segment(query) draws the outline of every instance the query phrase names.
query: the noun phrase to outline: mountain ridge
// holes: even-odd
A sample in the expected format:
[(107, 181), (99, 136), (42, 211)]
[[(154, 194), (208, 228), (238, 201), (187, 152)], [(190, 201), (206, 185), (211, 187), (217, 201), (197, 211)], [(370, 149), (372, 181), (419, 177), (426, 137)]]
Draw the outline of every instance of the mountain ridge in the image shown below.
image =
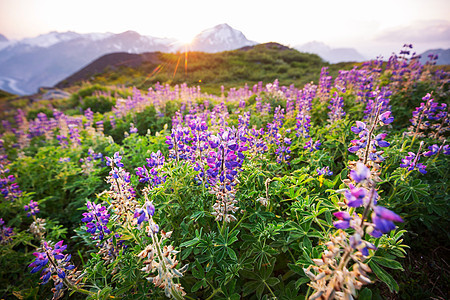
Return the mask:
[(361, 62), (367, 59), (354, 48), (333, 48), (329, 46), (324, 43), (316, 41), (312, 41), (305, 44), (299, 45), (294, 46), (294, 48), (302, 52), (317, 54), (326, 61), (331, 63), (348, 62)]

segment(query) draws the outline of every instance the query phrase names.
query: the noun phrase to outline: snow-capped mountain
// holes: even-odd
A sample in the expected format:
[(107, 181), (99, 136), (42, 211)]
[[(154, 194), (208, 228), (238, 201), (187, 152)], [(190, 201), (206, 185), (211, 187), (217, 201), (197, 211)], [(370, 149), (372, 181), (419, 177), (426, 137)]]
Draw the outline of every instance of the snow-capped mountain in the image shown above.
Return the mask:
[(193, 51), (214, 52), (219, 52), (223, 51), (234, 50), (240, 48), (257, 44), (256, 42), (248, 40), (242, 32), (232, 28), (232, 27), (227, 24), (220, 24), (212, 28), (207, 29), (201, 32), (201, 33), (194, 37), (193, 41), (187, 46), (189, 50)]
[(58, 32), (52, 31), (52, 32), (45, 34), (40, 35), (36, 37), (30, 38), (26, 38), (19, 41), (18, 43), (26, 44), (31, 46), (44, 47), (49, 47), (53, 45), (61, 42), (70, 41), (70, 40), (82, 37), (82, 35), (71, 31), (59, 33), (61, 32)]
[(166, 52), (183, 51), (187, 49), (193, 51), (216, 52), (237, 49), (242, 47), (256, 44), (256, 42), (249, 41), (242, 33), (226, 24), (222, 24), (206, 30), (197, 35), (188, 47), (180, 47), (181, 43), (174, 39), (145, 36), (133, 31), (127, 31), (119, 34), (107, 33), (95, 33), (81, 34), (74, 32), (52, 32), (32, 38), (27, 38), (20, 40), (9, 40), (0, 35), (0, 89), (17, 94), (28, 94), (36, 92), (40, 86), (52, 86), (75, 72), (95, 59), (105, 54), (118, 52), (135, 53), (153, 52), (157, 51)]
[(35, 37), (16, 41), (8, 41), (0, 42), (0, 89), (17, 94), (30, 94), (36, 92), (40, 86), (52, 86), (64, 78), (75, 72), (95, 59), (107, 53), (118, 52), (137, 53), (158, 51), (169, 52), (174, 39), (155, 38), (150, 36), (144, 36), (132, 31), (128, 31), (119, 34), (105, 33), (97, 33), (81, 34), (73, 32), (52, 32)]
[(323, 59), (331, 63), (346, 62), (364, 61), (365, 59), (356, 49), (352, 48), (333, 48), (321, 42), (314, 41), (302, 45), (298, 45), (294, 47), (296, 49), (302, 52), (311, 53), (319, 55)]
[(437, 55), (438, 57), (436, 64), (439, 65), (450, 65), (450, 49), (431, 49), (419, 55), (421, 56), (420, 61), (423, 65), (424, 64), (428, 61), (429, 61), (429, 55)]

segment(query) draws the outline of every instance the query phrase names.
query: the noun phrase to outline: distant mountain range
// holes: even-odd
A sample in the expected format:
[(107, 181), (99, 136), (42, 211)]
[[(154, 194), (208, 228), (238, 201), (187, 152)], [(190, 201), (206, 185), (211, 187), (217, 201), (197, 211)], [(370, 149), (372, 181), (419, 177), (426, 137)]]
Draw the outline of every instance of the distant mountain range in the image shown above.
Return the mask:
[(301, 45), (294, 46), (294, 48), (302, 52), (310, 53), (318, 55), (326, 61), (331, 63), (346, 62), (359, 62), (367, 60), (364, 56), (359, 53), (356, 49), (352, 48), (333, 48), (321, 42), (314, 41)]
[[(52, 32), (32, 38), (27, 38), (20, 40), (8, 40), (5, 36), (0, 34), (0, 89), (16, 94), (22, 95), (35, 93), (39, 87), (53, 85), (84, 67), (94, 60), (106, 54), (121, 52), (135, 54), (149, 52), (182, 52), (187, 51), (217, 52), (237, 49), (257, 44), (256, 42), (248, 40), (243, 33), (226, 24), (221, 24), (203, 31), (197, 35), (189, 45), (185, 45), (174, 39), (145, 36), (133, 31), (127, 31), (119, 34), (107, 33), (95, 33), (81, 34), (74, 32)], [(320, 42), (313, 42), (293, 47), (299, 51), (317, 54), (327, 61), (333, 63), (347, 61), (362, 61), (366, 59), (353, 48), (332, 48)], [(448, 57), (448, 52), (444, 52), (443, 57)], [(443, 61), (440, 57), (439, 63)]]
[(420, 60), (422, 64), (425, 64), (428, 60), (429, 62), (429, 55), (437, 55), (438, 57), (437, 61), (437, 65), (450, 65), (450, 49), (433, 49), (425, 52), (421, 54), (421, 56)]

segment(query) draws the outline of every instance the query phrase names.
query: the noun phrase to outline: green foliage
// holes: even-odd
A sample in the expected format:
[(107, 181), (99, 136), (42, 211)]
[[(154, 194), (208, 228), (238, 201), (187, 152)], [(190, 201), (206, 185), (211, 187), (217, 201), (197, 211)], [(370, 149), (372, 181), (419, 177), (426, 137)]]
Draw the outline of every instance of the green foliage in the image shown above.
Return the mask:
[[(12, 242), (0, 246), (0, 266), (0, 292), (1, 298), (49, 298), (50, 286), (37, 286), (38, 276), (26, 270), (40, 242), (28, 229), (32, 221), (26, 218), (22, 207), (32, 199), (39, 202), (39, 217), (46, 218), (46, 239), (53, 241), (66, 239), (75, 264), (83, 271), (84, 294), (76, 292), (72, 297), (92, 299), (162, 299), (164, 293), (143, 269), (149, 262), (146, 257), (137, 256), (155, 241), (142, 227), (113, 213), (112, 197), (105, 179), (111, 169), (98, 160), (93, 169), (87, 172), (80, 161), (88, 156), (88, 148), (111, 158), (117, 151), (123, 157), (124, 169), (130, 172), (130, 183), (136, 194), (135, 206), (142, 206), (147, 198), (157, 207), (153, 218), (159, 225), (160, 233), (172, 231), (171, 238), (160, 242), (162, 247), (172, 245), (180, 253), (176, 256), (180, 265), (190, 265), (182, 278), (174, 280), (183, 286), (189, 299), (305, 299), (311, 295), (310, 280), (304, 269), (316, 262), (327, 248), (326, 242), (336, 233), (334, 212), (341, 210), (343, 200), (342, 191), (349, 174), (348, 162), (357, 158), (347, 150), (356, 135), (350, 130), (356, 120), (362, 120), (365, 108), (349, 90), (343, 95), (346, 118), (333, 124), (327, 124), (327, 105), (313, 99), (311, 136), (322, 141), (321, 149), (312, 152), (304, 148), (307, 139), (297, 136), (295, 115), (285, 119), (280, 132), (292, 141), (290, 165), (275, 162), (277, 145), (270, 145), (267, 153), (246, 157), (240, 172), (236, 198), (238, 202), (237, 221), (229, 224), (215, 220), (211, 207), (217, 200), (208, 187), (197, 183), (199, 173), (189, 161), (170, 160), (166, 143), (171, 127), (171, 119), (187, 99), (175, 99), (164, 103), (150, 104), (116, 119), (115, 129), (109, 123), (110, 111), (116, 100), (131, 94), (130, 89), (106, 87), (95, 82), (133, 84), (145, 89), (156, 82), (197, 84), (219, 94), (220, 85), (230, 86), (248, 80), (248, 84), (280, 78), (280, 84), (301, 83), (317, 80), (320, 67), (326, 65), (319, 57), (272, 45), (260, 45), (255, 47), (218, 54), (189, 53), (186, 70), (182, 59), (176, 73), (175, 66), (184, 54), (160, 54), (161, 64), (160, 71), (148, 76), (157, 66), (149, 64), (136, 69), (110, 70), (97, 76), (93, 84), (83, 86), (68, 99), (54, 102), (54, 106), (76, 116), (89, 107), (95, 112), (94, 121), (103, 120), (106, 136), (81, 133), (81, 146), (71, 144), (64, 148), (55, 141), (47, 141), (35, 136), (24, 150), (12, 146), (18, 141), (10, 132), (2, 136), (5, 151), (12, 163), (8, 166), (24, 193), (14, 202), (0, 202), (0, 215), (15, 232)], [(398, 167), (402, 158), (410, 151), (418, 151), (418, 145), (412, 145), (411, 139), (402, 135), (413, 106), (417, 105), (424, 92), (437, 87), (420, 83), (411, 90), (396, 93), (391, 97), (395, 121), (388, 130), (391, 146), (385, 150), (378, 186), (379, 203), (401, 215), (405, 222), (396, 229), (378, 239), (369, 236), (363, 237), (377, 247), (365, 259), (372, 271), (368, 276), (377, 285), (364, 288), (359, 292), (360, 299), (376, 299), (382, 290), (389, 294), (404, 293), (412, 298), (422, 298), (435, 295), (421, 287), (412, 292), (407, 290), (422, 285), (414, 276), (402, 277), (402, 272), (417, 273), (404, 259), (414, 251), (430, 251), (431, 247), (449, 248), (449, 158), (442, 155), (420, 160), (427, 165), (428, 175)], [(106, 262), (81, 219), (86, 209), (86, 200), (105, 205), (113, 218), (108, 228), (117, 235), (111, 236), (113, 244), (122, 241), (124, 245), (111, 262)], [(140, 182), (135, 170), (147, 163), (145, 159), (160, 150), (167, 159), (162, 170), (166, 180), (157, 187), (143, 191), (147, 184)], [(267, 92), (260, 95), (262, 103), (271, 105), (272, 113), (256, 114), (256, 94), (246, 100), (246, 106), (239, 111), (252, 111), (249, 127), (264, 128), (273, 120), (273, 107), (287, 107), (283, 97)], [(238, 103), (231, 101), (225, 103), (230, 114), (229, 125), (237, 127), (239, 115), (231, 113), (238, 109)], [(212, 96), (189, 100), (191, 104), (203, 104), (204, 99), (210, 101), (209, 111), (223, 100)], [(49, 107), (34, 107), (26, 112), (29, 119), (41, 112), (52, 115)], [(318, 176), (316, 169), (327, 166), (334, 173), (330, 176)], [(138, 129), (137, 133), (129, 134), (131, 122)], [(424, 139), (429, 146), (437, 141)], [(129, 217), (135, 213), (130, 208)]]

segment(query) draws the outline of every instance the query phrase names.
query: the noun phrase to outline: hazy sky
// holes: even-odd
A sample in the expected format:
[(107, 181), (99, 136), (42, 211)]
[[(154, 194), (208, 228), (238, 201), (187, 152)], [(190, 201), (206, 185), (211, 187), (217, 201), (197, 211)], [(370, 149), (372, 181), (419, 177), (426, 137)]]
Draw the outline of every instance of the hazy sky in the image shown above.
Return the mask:
[(334, 47), (355, 47), (365, 55), (388, 54), (399, 49), (405, 43), (413, 43), (418, 52), (431, 48), (450, 48), (450, 0), (379, 0), (375, 1), (355, 0), (329, 0), (289, 1), (283, 0), (271, 1), (235, 0), (221, 1), (207, 0), (203, 1), (175, 0), (144, 1), (132, 0), (123, 1), (109, 0), (0, 0), (0, 32), (10, 39), (17, 39), (34, 36), (51, 31), (75, 31), (80, 33), (97, 32), (110, 32), (117, 33), (129, 30), (134, 30), (142, 34), (160, 37), (170, 37), (188, 41), (201, 31), (221, 23), (226, 23), (244, 33), (247, 38), (259, 42), (274, 41), (292, 46), (315, 40), (324, 42)]

